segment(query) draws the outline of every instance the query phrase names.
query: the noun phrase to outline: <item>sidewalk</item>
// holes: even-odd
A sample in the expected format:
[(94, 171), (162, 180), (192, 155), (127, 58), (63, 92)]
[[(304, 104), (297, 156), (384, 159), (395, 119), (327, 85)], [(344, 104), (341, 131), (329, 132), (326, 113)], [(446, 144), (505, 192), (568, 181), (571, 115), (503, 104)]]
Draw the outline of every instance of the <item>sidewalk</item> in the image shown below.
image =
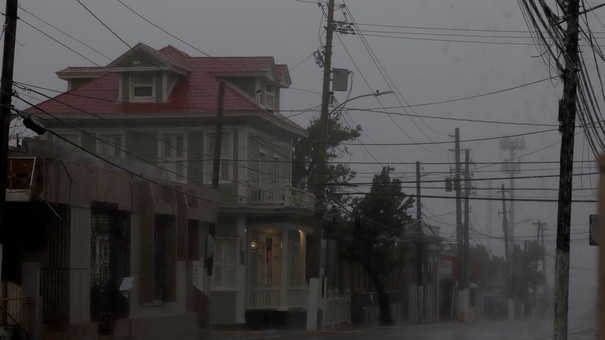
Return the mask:
[(274, 339), (295, 337), (310, 336), (335, 335), (340, 334), (351, 334), (355, 333), (368, 332), (379, 329), (400, 328), (424, 328), (441, 327), (450, 325), (454, 322), (441, 322), (433, 324), (414, 325), (406, 323), (401, 323), (390, 326), (381, 326), (377, 323), (361, 325), (344, 325), (336, 327), (331, 327), (326, 329), (313, 331), (307, 331), (303, 329), (278, 329), (256, 330), (201, 330), (198, 339), (244, 339), (248, 340), (263, 339)]

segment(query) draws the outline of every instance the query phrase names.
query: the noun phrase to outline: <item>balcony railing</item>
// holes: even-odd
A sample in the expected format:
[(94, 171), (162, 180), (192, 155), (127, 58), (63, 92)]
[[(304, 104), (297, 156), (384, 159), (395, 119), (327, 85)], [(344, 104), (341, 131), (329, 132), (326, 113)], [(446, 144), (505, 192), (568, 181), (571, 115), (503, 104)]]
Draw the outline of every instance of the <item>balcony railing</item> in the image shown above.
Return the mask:
[(282, 205), (287, 206), (294, 206), (308, 208), (313, 208), (315, 197), (309, 192), (289, 186), (279, 185), (258, 186), (248, 185), (248, 203), (253, 204)]

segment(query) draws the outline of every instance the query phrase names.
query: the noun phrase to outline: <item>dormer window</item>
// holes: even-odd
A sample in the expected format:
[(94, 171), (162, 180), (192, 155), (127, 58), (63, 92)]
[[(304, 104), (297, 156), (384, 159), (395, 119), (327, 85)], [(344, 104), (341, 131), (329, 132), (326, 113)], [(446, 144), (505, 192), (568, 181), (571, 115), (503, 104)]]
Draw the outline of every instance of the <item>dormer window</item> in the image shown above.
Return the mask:
[(154, 74), (132, 74), (131, 77), (132, 86), (131, 87), (131, 102), (148, 102), (154, 100), (154, 95), (155, 91), (154, 86)]
[(261, 83), (260, 88), (257, 92), (259, 95), (258, 99), (261, 105), (263, 105), (267, 109), (272, 111), (275, 107), (275, 85), (271, 83)]
[(266, 84), (265, 87), (265, 104), (264, 104), (266, 108), (271, 110), (274, 109), (275, 93), (275, 86), (271, 84)]

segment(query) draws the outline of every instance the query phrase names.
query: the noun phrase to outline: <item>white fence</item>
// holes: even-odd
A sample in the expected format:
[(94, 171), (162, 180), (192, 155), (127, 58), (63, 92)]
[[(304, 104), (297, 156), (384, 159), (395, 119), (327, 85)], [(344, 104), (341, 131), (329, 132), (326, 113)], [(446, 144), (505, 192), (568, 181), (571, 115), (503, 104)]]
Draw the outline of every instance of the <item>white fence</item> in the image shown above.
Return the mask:
[(351, 304), (351, 300), (349, 295), (345, 296), (340, 296), (333, 292), (329, 291), (326, 295), (324, 302), (323, 315), (323, 323), (324, 327), (337, 326), (343, 325), (352, 323), (351, 322), (350, 318), (351, 312), (350, 308)]
[(306, 308), (308, 289), (307, 287), (293, 287), (287, 288), (287, 299), (282, 304), (281, 297), (281, 291), (279, 287), (258, 287), (254, 288), (249, 288), (247, 298), (247, 309), (268, 309), (291, 308)]

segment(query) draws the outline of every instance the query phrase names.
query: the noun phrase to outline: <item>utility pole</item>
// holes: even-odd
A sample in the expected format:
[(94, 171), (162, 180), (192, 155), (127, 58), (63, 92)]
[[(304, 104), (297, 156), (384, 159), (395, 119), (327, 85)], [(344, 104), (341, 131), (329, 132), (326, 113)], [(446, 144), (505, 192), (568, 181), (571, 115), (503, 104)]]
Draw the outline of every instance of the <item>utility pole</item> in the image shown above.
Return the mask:
[(510, 191), (509, 196), (511, 200), (510, 202), (509, 209), (510, 216), (509, 223), (510, 244), (511, 250), (514, 248), (515, 234), (514, 230), (515, 226), (515, 221), (514, 187), (515, 189), (514, 183), (515, 175), (521, 172), (520, 169), (520, 165), (519, 161), (515, 160), (517, 150), (523, 150), (525, 147), (525, 142), (524, 137), (507, 137), (500, 139), (500, 148), (506, 150), (510, 150), (510, 159), (505, 161), (502, 167), (502, 171), (510, 175)]
[(463, 286), (462, 288), (466, 290), (468, 295), (469, 289), (469, 266), (470, 254), (469, 233), (470, 209), (469, 205), (471, 188), (470, 177), (470, 168), (469, 164), (470, 162), (469, 158), (470, 150), (466, 148), (465, 153), (465, 204), (464, 209), (465, 211), (464, 220), (464, 269)]
[(487, 233), (488, 237), (487, 241), (488, 255), (492, 256), (491, 255), (492, 248), (491, 245), (491, 231), (492, 225), (491, 227), (492, 206), (492, 183), (491, 179), (488, 183), (488, 198), (487, 202), (488, 206), (488, 212), (487, 229)]
[[(219, 176), (220, 172), (222, 140), (224, 105), (225, 83), (221, 80), (219, 83), (219, 89), (217, 107), (217, 111), (215, 131), (214, 142), (214, 149), (211, 187), (216, 190), (219, 188)], [(208, 258), (207, 271), (208, 276), (212, 276), (213, 270), (213, 254)], [(209, 223), (209, 233), (213, 240), (215, 239), (216, 231), (216, 223)], [(208, 292), (210, 293), (211, 282), (211, 278), (209, 278)]]
[[(214, 190), (218, 190), (219, 186), (219, 179), (221, 159), (222, 139), (223, 124), (224, 104), (225, 85), (224, 81), (219, 81), (219, 88), (215, 131), (214, 142), (214, 151), (211, 186)], [(208, 299), (211, 299), (212, 291), (212, 277), (213, 273), (214, 253), (207, 258), (203, 260), (207, 261), (206, 268), (208, 277), (206, 290), (207, 292)], [(216, 223), (213, 222), (208, 225), (208, 232), (213, 242), (216, 238)], [(207, 310), (210, 314), (210, 309)]]
[(507, 270), (508, 272), (510, 262), (509, 249), (509, 234), (507, 214), (505, 200), (505, 188), (503, 182), (501, 186), (502, 202), (502, 207), (503, 221), (502, 223), (504, 236), (505, 250), (505, 259)]
[(416, 292), (418, 324), (420, 324), (424, 321), (423, 304), (422, 302), (424, 298), (425, 293), (423, 289), (424, 284), (423, 275), (423, 256), (422, 233), (422, 223), (421, 200), (420, 175), (420, 162), (416, 161), (416, 181), (417, 186), (416, 190), (417, 208), (416, 228), (418, 233), (418, 239), (416, 243), (417, 258), (416, 262), (417, 272), (417, 288)]
[[(508, 244), (510, 244), (509, 240), (510, 236), (509, 227), (509, 222), (507, 216), (506, 206), (505, 201), (505, 188), (502, 182), (501, 187), (502, 200), (503, 228), (505, 248), (505, 257), (506, 271), (507, 277), (511, 276), (513, 272), (511, 266), (511, 255), (512, 251)], [(514, 290), (513, 289), (507, 302), (508, 316), (509, 321), (514, 320)], [(514, 284), (510, 286), (514, 287)]]
[(559, 103), (559, 130), (562, 135), (560, 157), (560, 173), (558, 205), (555, 271), (554, 334), (553, 339), (558, 340), (567, 340), (568, 302), (569, 282), (571, 206), (573, 175), (574, 136), (575, 132), (578, 71), (581, 65), (578, 52), (579, 14), (580, 0), (567, 0), (566, 5), (567, 32), (565, 34), (565, 68), (562, 75), (564, 85), (563, 96)]
[(306, 328), (308, 330), (317, 330), (318, 325), (320, 282), (320, 265), (321, 243), (323, 231), (323, 223), (325, 207), (326, 158), (328, 129), (328, 120), (330, 96), (330, 86), (333, 32), (334, 10), (334, 0), (329, 0), (328, 3), (326, 34), (325, 57), (323, 75), (322, 102), (319, 129), (319, 135), (317, 143), (317, 186), (313, 220), (313, 238), (308, 298)]
[(542, 271), (543, 275), (542, 276), (544, 293), (543, 291), (543, 305), (542, 312), (546, 311), (547, 299), (547, 290), (548, 292), (547, 285), (546, 273), (545, 258), (545, 253), (546, 255), (544, 244), (544, 232), (546, 224), (547, 223), (539, 221), (532, 223), (537, 226), (538, 230), (537, 239), (537, 244), (541, 244), (542, 250), (543, 250), (542, 255)]
[(599, 227), (600, 231), (597, 234), (599, 249), (598, 285), (597, 300), (597, 310), (596, 333), (601, 340), (605, 340), (605, 228), (605, 219), (601, 216), (605, 216), (605, 155), (601, 154), (598, 158), (598, 163), (600, 171), (599, 190), (598, 196), (599, 200), (598, 206), (599, 220)]
[(458, 277), (458, 307), (460, 321), (464, 321), (467, 316), (468, 297), (464, 293), (465, 283), (464, 279), (466, 270), (464, 269), (467, 265), (464, 261), (464, 231), (462, 221), (461, 183), (460, 145), (460, 141), (459, 128), (455, 128), (455, 162), (456, 160), (455, 171), (454, 188), (456, 192), (456, 220), (457, 242)]
[(422, 217), (422, 213), (421, 210), (422, 206), (421, 201), (421, 193), (420, 180), (421, 176), (420, 171), (421, 170), (420, 163), (418, 160), (416, 163), (416, 181), (417, 187), (416, 194), (417, 214), (417, 218), (416, 216), (417, 221), (421, 221)]
[(7, 0), (6, 4), (4, 32), (4, 44), (0, 92), (0, 114), (2, 126), (0, 128), (0, 142), (2, 145), (2, 154), (0, 157), (0, 241), (6, 227), (5, 222), (6, 205), (5, 203), (6, 183), (8, 163), (8, 143), (10, 123), (10, 118), (12, 107), (13, 81), (14, 60), (16, 37), (17, 16), (18, 6), (18, 0)]

